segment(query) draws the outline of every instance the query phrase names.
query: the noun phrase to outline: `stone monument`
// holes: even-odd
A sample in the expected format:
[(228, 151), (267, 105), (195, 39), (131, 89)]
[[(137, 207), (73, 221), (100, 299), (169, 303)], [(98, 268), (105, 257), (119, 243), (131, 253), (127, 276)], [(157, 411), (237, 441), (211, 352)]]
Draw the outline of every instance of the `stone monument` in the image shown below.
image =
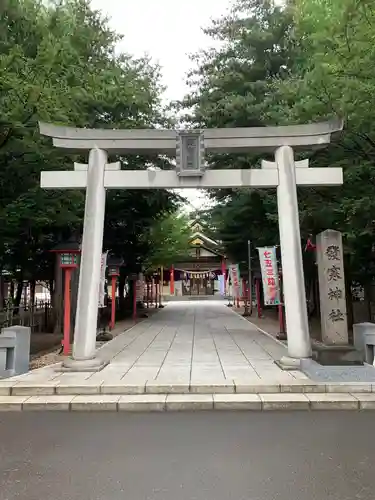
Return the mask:
[(348, 334), (346, 300), (343, 256), (342, 237), (340, 232), (333, 230), (325, 230), (317, 236), (317, 257), (319, 281), (321, 320), (322, 341), (325, 345), (340, 346), (348, 345)]

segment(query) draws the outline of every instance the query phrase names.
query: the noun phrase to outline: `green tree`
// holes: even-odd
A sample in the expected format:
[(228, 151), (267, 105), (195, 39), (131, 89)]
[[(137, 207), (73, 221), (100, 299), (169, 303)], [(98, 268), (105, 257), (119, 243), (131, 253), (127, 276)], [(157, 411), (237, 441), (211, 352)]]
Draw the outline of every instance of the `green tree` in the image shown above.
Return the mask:
[(339, 115), (345, 119), (345, 130), (338, 142), (325, 150), (316, 152), (310, 157), (310, 165), (314, 167), (342, 167), (344, 171), (344, 186), (333, 189), (305, 189), (300, 199), (300, 219), (305, 233), (317, 233), (329, 227), (342, 231), (346, 248), (347, 268), (351, 278), (365, 284), (373, 280), (375, 275), (374, 245), (375, 241), (375, 204), (373, 194), (375, 182), (375, 130), (373, 118), (373, 111), (375, 84), (372, 68), (375, 57), (375, 29), (375, 11), (372, 3), (365, 0), (327, 0), (323, 2), (315, 0), (296, 0), (292, 6), (295, 28), (291, 34), (291, 39), (296, 55), (289, 77), (285, 80), (277, 79), (274, 84), (274, 98), (279, 104), (269, 106), (269, 116), (281, 123), (317, 121)]
[[(196, 68), (190, 76), (192, 91), (180, 105), (188, 108), (187, 117), (195, 127), (234, 127), (265, 126), (271, 123), (268, 113), (273, 92), (273, 83), (276, 78), (285, 78), (288, 74), (293, 52), (293, 47), (290, 42), (290, 34), (292, 27), (292, 12), (275, 5), (273, 1), (253, 0), (238, 0), (229, 14), (214, 22), (205, 32), (221, 42), (221, 48), (197, 54), (195, 58)], [(210, 191), (210, 196), (216, 201), (211, 216), (217, 231), (217, 238), (223, 241), (226, 252), (236, 261), (243, 261), (247, 259), (247, 239), (253, 240), (257, 245), (278, 243), (276, 200), (275, 191), (237, 190), (223, 189)], [(223, 154), (210, 156), (208, 160), (213, 168), (256, 168), (260, 166), (259, 157), (251, 154)]]
[(188, 254), (189, 246), (189, 240), (191, 236), (191, 231), (187, 217), (177, 212), (172, 212), (157, 220), (150, 228), (148, 234), (144, 236), (150, 249), (145, 262), (146, 269), (150, 270), (154, 270), (162, 266), (168, 267), (174, 264), (176, 260), (184, 257)]
[[(374, 248), (375, 210), (373, 188), (375, 181), (374, 160), (375, 132), (373, 122), (374, 78), (372, 74), (374, 55), (374, 32), (375, 11), (371, 2), (356, 0), (291, 0), (282, 7), (275, 7), (272, 2), (259, 2), (255, 0), (238, 0), (230, 15), (215, 22), (209, 33), (222, 40), (222, 48), (196, 57), (198, 68), (191, 77), (196, 89), (185, 101), (183, 105), (191, 105), (191, 120), (199, 126), (243, 126), (306, 123), (341, 116), (346, 120), (345, 131), (340, 140), (326, 149), (309, 153), (311, 167), (339, 166), (344, 168), (344, 186), (335, 188), (305, 188), (298, 191), (302, 239), (328, 228), (340, 230), (344, 236), (347, 264), (347, 273), (351, 279), (366, 283), (373, 280), (375, 271)], [(221, 237), (236, 260), (242, 260), (246, 238), (271, 243), (278, 241), (274, 193), (234, 192), (224, 190), (212, 193), (218, 204), (212, 211), (219, 214)], [(258, 166), (257, 158), (249, 155), (243, 156), (222, 155), (210, 158), (213, 167), (245, 168)]]
[[(80, 127), (145, 128), (167, 125), (160, 102), (159, 68), (146, 59), (136, 59), (126, 54), (117, 55), (114, 48), (120, 37), (108, 27), (107, 21), (84, 0), (64, 0), (46, 3), (40, 0), (4, 0), (0, 6), (0, 261), (0, 267), (9, 270), (18, 279), (40, 278), (52, 279), (52, 256), (48, 252), (58, 241), (81, 233), (85, 193), (77, 191), (46, 191), (39, 188), (41, 170), (68, 170), (73, 168), (73, 162), (88, 160), (53, 148), (50, 140), (40, 136), (37, 124), (38, 120)], [(107, 194), (107, 211), (104, 240), (104, 246), (128, 262), (128, 271), (139, 265), (148, 249), (143, 236), (161, 213), (173, 210), (177, 199), (175, 195), (166, 191), (145, 192), (123, 191), (112, 191)], [(124, 168), (143, 168), (149, 157), (118, 157)], [(165, 165), (167, 160), (150, 159)]]

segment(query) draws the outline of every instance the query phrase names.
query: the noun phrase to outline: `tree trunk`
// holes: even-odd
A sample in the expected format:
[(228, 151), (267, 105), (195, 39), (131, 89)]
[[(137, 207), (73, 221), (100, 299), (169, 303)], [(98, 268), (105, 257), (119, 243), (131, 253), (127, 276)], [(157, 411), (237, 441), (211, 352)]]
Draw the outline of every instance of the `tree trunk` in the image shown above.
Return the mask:
[(4, 306), (4, 285), (5, 285), (4, 280), (3, 271), (4, 270), (0, 269), (0, 308), (2, 309)]
[(368, 313), (368, 321), (372, 322), (372, 314), (371, 301), (372, 297), (371, 290), (371, 284), (368, 284), (364, 285), (364, 297), (367, 305)]
[(119, 286), (119, 297), (120, 301), (124, 301), (123, 300), (125, 296), (125, 276), (121, 275), (120, 275), (119, 279), (119, 283), (118, 288)]
[(9, 297), (9, 282), (6, 281), (4, 277), (2, 293), (2, 299), (1, 306), (2, 308), (6, 308)]
[(20, 305), (24, 288), (23, 280), (19, 280), (17, 283), (17, 286), (15, 300), (15, 304), (14, 315), (20, 314), (19, 313)]
[(36, 281), (37, 280), (34, 279), (30, 280), (30, 308), (32, 311), (35, 305), (35, 301), (36, 285)]

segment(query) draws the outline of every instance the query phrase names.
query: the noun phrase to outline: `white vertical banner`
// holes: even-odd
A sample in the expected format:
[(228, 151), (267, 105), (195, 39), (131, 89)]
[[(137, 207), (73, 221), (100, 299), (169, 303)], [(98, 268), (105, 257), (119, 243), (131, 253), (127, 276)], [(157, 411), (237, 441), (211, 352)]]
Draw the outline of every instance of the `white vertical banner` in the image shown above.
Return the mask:
[(229, 267), (229, 272), (231, 279), (232, 289), (232, 293), (237, 297), (239, 297), (241, 292), (240, 273), (238, 264), (230, 264)]
[(227, 277), (225, 285), (225, 296), (229, 296), (230, 294), (230, 274), (228, 271), (227, 276)]
[(219, 285), (219, 291), (220, 295), (225, 296), (225, 277), (223, 275), (219, 275), (218, 277)]
[(262, 247), (258, 248), (260, 264), (262, 276), (264, 299), (264, 305), (280, 305), (280, 292), (278, 270), (276, 255), (276, 247)]
[[(145, 283), (144, 281), (144, 277), (143, 273), (139, 273), (137, 277), (136, 286), (136, 301), (139, 302), (143, 302), (143, 296)], [(154, 286), (154, 290), (152, 292), (154, 293), (155, 288), (155, 284)]]
[(101, 260), (100, 280), (99, 291), (98, 308), (104, 308), (105, 306), (105, 277), (106, 273), (107, 259), (108, 251), (104, 253), (102, 253)]

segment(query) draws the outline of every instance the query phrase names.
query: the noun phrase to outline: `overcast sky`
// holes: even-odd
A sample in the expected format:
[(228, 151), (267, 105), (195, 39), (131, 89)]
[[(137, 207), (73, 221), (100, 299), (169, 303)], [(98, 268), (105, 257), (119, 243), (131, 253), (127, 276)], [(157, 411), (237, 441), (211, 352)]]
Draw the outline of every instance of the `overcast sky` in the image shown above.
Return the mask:
[(189, 54), (196, 52), (200, 49), (212, 46), (213, 40), (204, 35), (201, 28), (210, 24), (210, 18), (217, 18), (226, 13), (231, 4), (231, 0), (92, 0), (92, 5), (110, 17), (110, 26), (125, 37), (119, 45), (119, 49), (137, 56), (147, 53), (162, 66), (163, 82), (166, 87), (165, 97), (169, 100), (180, 99), (186, 91), (185, 81), (187, 72), (191, 66)]
[[(160, 64), (163, 76), (162, 82), (166, 87), (164, 98), (166, 102), (182, 98), (187, 91), (186, 82), (186, 74), (192, 66), (189, 55), (199, 50), (213, 46), (214, 42), (203, 34), (202, 27), (209, 25), (212, 18), (216, 19), (227, 12), (232, 4), (232, 0), (92, 0), (92, 5), (110, 17), (110, 26), (124, 37), (118, 49), (139, 57), (147, 53), (156, 62)], [(185, 190), (184, 194), (195, 207), (200, 207), (204, 203), (202, 193), (196, 190)]]

